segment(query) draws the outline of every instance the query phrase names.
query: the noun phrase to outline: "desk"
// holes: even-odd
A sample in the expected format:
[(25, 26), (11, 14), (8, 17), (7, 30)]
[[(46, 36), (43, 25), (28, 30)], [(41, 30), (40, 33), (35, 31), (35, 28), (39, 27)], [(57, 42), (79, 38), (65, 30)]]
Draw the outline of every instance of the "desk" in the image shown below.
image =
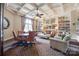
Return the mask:
[(33, 34), (34, 36), (34, 33), (22, 33), (17, 36), (22, 39), (20, 40), (19, 44), (26, 46), (30, 45), (31, 46), (32, 46), (32, 42), (34, 38)]
[(26, 40), (26, 39), (29, 35), (29, 33), (23, 33), (21, 34), (20, 34), (17, 36), (21, 38), (21, 40)]
[(26, 33), (22, 33), (22, 34), (17, 35), (20, 37), (26, 37), (30, 34)]
[(17, 35), (19, 36), (17, 37), (21, 38), (16, 44), (20, 46), (28, 46), (27, 42), (27, 38), (29, 35), (29, 33), (22, 33)]

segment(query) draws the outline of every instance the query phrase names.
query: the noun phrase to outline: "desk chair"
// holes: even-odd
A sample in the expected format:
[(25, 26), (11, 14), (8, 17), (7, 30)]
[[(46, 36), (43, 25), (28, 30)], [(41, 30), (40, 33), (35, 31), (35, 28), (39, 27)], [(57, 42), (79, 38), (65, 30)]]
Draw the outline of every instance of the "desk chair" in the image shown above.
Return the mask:
[(23, 39), (17, 36), (16, 35), (14, 31), (11, 33), (13, 33), (14, 39), (15, 40), (18, 42), (12, 45), (15, 46), (24, 46), (26, 43), (26, 47), (27, 46), (26, 42), (22, 40)]
[(24, 33), (28, 33), (23, 31), (18, 31), (18, 35)]

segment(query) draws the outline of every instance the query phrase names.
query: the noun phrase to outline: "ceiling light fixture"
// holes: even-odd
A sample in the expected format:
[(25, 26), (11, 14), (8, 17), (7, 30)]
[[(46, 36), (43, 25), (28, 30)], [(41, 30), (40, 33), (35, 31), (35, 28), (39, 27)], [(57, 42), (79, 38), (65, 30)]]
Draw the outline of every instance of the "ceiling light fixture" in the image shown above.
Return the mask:
[(38, 6), (36, 10), (37, 11), (36, 16), (40, 18), (45, 14), (40, 14), (39, 11)]

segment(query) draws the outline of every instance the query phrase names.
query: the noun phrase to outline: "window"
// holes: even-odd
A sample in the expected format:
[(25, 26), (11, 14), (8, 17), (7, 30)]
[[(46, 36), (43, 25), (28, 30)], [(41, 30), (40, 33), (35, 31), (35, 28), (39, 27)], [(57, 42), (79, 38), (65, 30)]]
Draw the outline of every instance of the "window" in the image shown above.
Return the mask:
[(32, 31), (32, 20), (30, 19), (26, 19), (25, 21), (25, 25), (24, 30), (25, 32)]

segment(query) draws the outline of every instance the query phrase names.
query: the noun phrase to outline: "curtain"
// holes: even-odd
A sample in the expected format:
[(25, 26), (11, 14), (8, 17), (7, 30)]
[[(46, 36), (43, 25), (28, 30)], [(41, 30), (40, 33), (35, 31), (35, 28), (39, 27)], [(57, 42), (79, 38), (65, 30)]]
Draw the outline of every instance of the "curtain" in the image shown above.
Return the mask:
[(25, 24), (25, 20), (26, 20), (24, 16), (21, 16), (21, 20), (22, 30), (24, 30)]
[[(28, 31), (33, 30), (33, 19), (24, 17), (23, 15), (21, 18), (22, 30), (23, 31)], [(31, 20), (31, 21), (30, 22), (30, 20)]]

